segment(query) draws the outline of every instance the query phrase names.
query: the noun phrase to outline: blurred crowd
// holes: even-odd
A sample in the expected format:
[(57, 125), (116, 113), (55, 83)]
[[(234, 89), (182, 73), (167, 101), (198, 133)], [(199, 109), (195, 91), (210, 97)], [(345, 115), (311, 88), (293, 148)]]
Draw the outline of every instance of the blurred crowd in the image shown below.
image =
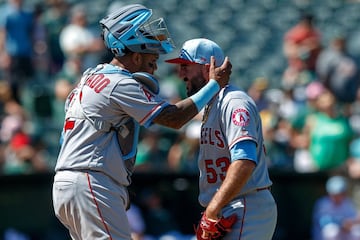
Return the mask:
[(59, 140), (64, 118), (64, 103), (67, 96), (79, 79), (85, 69), (107, 60), (107, 53), (104, 48), (100, 35), (88, 25), (86, 5), (81, 4), (71, 5), (65, 0), (53, 0), (42, 2), (30, 7), (22, 0), (8, 0), (1, 6), (0, 29), (0, 109), (1, 126), (0, 130), (1, 150), (0, 158), (1, 170), (2, 174), (15, 174), (53, 171), (57, 153), (59, 149)]
[[(88, 24), (88, 13), (84, 4), (71, 4), (64, 0), (50, 0), (25, 9), (23, 0), (8, 0), (1, 6), (2, 14), (0, 20), (0, 121), (0, 153), (1, 173), (6, 174), (27, 173), (53, 170), (59, 148), (59, 141), (64, 115), (64, 102), (68, 94), (77, 82), (84, 70), (99, 63), (108, 61), (111, 56), (104, 48), (99, 31)], [(350, 150), (350, 143), (360, 137), (360, 127), (359, 58), (347, 51), (347, 36), (336, 32), (328, 43), (323, 42), (321, 29), (317, 29), (315, 16), (304, 12), (298, 22), (283, 35), (283, 55), (288, 63), (279, 82), (280, 87), (274, 88), (267, 76), (260, 76), (252, 81), (245, 90), (256, 102), (262, 116), (269, 168), (282, 171), (311, 172), (333, 170), (343, 170), (351, 164), (356, 164), (356, 154)], [(201, 114), (178, 132), (157, 126), (142, 130), (137, 158), (137, 171), (165, 171), (197, 173), (196, 162)], [(173, 103), (185, 97), (185, 89), (175, 66), (164, 76), (159, 76), (162, 96)]]
[[(104, 48), (98, 29), (94, 29), (88, 25), (86, 5), (80, 4), (70, 4), (65, 0), (50, 0), (25, 9), (22, 0), (8, 0), (1, 6), (0, 27), (0, 174), (26, 174), (40, 172), (52, 172), (55, 165), (64, 116), (64, 103), (68, 94), (78, 81), (84, 70), (101, 62), (108, 62), (111, 56)], [(260, 76), (252, 81), (248, 89), (244, 89), (255, 101), (262, 117), (269, 169), (276, 171), (285, 171), (303, 173), (310, 173), (322, 171), (339, 174), (351, 179), (360, 179), (360, 56), (353, 56), (347, 49), (347, 37), (345, 33), (336, 32), (328, 43), (323, 42), (321, 29), (317, 29), (315, 17), (305, 12), (298, 23), (284, 34), (283, 43), (283, 54), (288, 63), (279, 82), (281, 87), (274, 88), (267, 76)], [(141, 130), (136, 166), (138, 172), (171, 172), (197, 174), (197, 155), (202, 117), (200, 112), (194, 120), (178, 131), (156, 126)], [(173, 103), (185, 97), (185, 88), (181, 79), (177, 78), (177, 69), (173, 67), (166, 76), (159, 76), (162, 96)], [(147, 204), (159, 204), (157, 197), (152, 195), (152, 201)], [(133, 221), (140, 224), (139, 231), (143, 228), (140, 221)], [(136, 205), (132, 209), (136, 212)], [(164, 222), (171, 222), (165, 218)]]

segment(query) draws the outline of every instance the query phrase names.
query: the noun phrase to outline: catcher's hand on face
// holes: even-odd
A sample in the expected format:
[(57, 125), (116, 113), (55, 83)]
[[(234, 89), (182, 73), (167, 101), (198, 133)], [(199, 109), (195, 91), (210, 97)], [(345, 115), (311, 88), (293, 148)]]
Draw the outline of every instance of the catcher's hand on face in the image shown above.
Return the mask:
[(221, 218), (216, 220), (208, 219), (205, 214), (204, 212), (202, 216), (202, 217), (196, 229), (195, 229), (197, 240), (221, 240), (226, 234), (226, 233), (230, 231), (233, 225), (236, 221), (238, 216), (234, 214), (226, 218), (222, 217)]
[(209, 75), (210, 79), (213, 79), (217, 81), (221, 88), (227, 85), (229, 81), (231, 73), (232, 65), (228, 57), (226, 57), (222, 65), (218, 67), (215, 67), (215, 59), (212, 55), (211, 59), (210, 66), (209, 72), (210, 71)]

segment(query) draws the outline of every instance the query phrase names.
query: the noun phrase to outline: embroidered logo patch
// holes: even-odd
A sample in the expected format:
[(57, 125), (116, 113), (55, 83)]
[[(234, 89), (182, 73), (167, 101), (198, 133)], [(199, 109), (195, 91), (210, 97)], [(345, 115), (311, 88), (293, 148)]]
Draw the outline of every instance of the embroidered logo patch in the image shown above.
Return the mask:
[(154, 95), (149, 91), (143, 87), (141, 87), (142, 90), (144, 94), (148, 100), (150, 102), (154, 100)]
[(237, 109), (233, 111), (232, 116), (232, 120), (235, 125), (240, 126), (247, 126), (249, 124), (250, 120), (250, 115), (248, 111), (244, 109)]

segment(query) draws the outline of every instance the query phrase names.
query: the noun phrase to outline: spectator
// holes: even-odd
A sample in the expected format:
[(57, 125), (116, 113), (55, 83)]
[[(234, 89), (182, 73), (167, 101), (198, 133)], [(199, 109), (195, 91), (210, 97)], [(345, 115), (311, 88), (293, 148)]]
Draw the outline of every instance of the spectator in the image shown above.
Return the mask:
[(13, 98), (9, 83), (5, 81), (0, 81), (0, 119), (2, 120), (6, 114), (6, 103), (12, 101), (14, 101)]
[(0, 67), (4, 72), (5, 78), (10, 84), (13, 95), (16, 101), (21, 102), (21, 89), (24, 85), (34, 74), (33, 62), (33, 36), (34, 18), (32, 12), (26, 11), (23, 7), (23, 0), (8, 0), (8, 4), (5, 5), (1, 11), (0, 22)]
[(32, 140), (30, 135), (20, 130), (14, 134), (10, 141), (10, 143), (5, 151), (5, 160), (3, 168), (3, 174), (26, 174), (38, 172), (45, 172), (49, 169), (46, 161), (42, 153), (42, 149), (38, 149), (33, 145), (35, 144)]
[(50, 100), (51, 101), (50, 105), (51, 111), (51, 118), (46, 121), (52, 121), (46, 124), (48, 128), (53, 129), (58, 137), (51, 143), (56, 146), (57, 149), (60, 148), (58, 140), (60, 137), (63, 126), (63, 120), (65, 116), (65, 112), (64, 105), (67, 97), (71, 91), (74, 87), (74, 85), (69, 82), (68, 79), (64, 78), (60, 78), (56, 80), (52, 90), (53, 90)]
[(68, 58), (67, 58), (64, 64), (61, 69), (55, 76), (55, 82), (60, 81), (65, 81), (67, 82), (74, 87), (78, 82), (82, 74), (83, 66), (83, 62), (81, 58), (77, 56), (72, 56)]
[(313, 14), (303, 14), (300, 19), (299, 22), (285, 33), (283, 45), (283, 51), (287, 59), (288, 65), (283, 75), (282, 84), (286, 89), (299, 85), (306, 85), (314, 79), (315, 67), (317, 58), (322, 48), (321, 43), (321, 35), (319, 30), (315, 27)]
[(344, 167), (349, 154), (348, 146), (354, 135), (353, 129), (352, 129), (348, 118), (343, 115), (338, 109), (336, 100), (333, 94), (329, 90), (325, 89), (316, 99), (315, 103), (316, 111), (313, 113), (306, 116), (304, 129), (302, 128), (296, 138), (292, 138), (292, 143), (295, 148), (308, 148), (312, 160), (316, 171), (325, 170), (332, 170)]
[(51, 106), (52, 112), (52, 120), (53, 126), (61, 131), (63, 124), (63, 120), (65, 116), (64, 105), (67, 97), (73, 88), (76, 86), (77, 82), (81, 77), (83, 68), (83, 64), (81, 58), (76, 56), (71, 57), (67, 58), (60, 71), (56, 74), (54, 78), (53, 95)]
[(26, 121), (28, 121), (28, 117), (26, 112), (20, 104), (16, 102), (13, 98), (9, 97), (11, 98), (5, 100), (5, 102), (3, 102), (3, 107), (4, 115), (2, 119), (0, 131), (0, 139), (2, 143), (9, 143), (14, 134), (24, 126)]
[(101, 55), (100, 51), (104, 49), (104, 45), (102, 40), (100, 37), (96, 37), (90, 30), (88, 26), (86, 9), (84, 5), (80, 4), (73, 6), (70, 12), (70, 22), (63, 29), (60, 34), (60, 45), (62, 50), (65, 55), (65, 58), (76, 57), (81, 57), (84, 64), (82, 71), (91, 66), (96, 65)]
[(1, 123), (0, 136), (2, 145), (4, 149), (4, 155), (2, 161), (2, 172), (5, 174), (18, 174), (38, 172), (43, 172), (48, 170), (48, 165), (43, 154), (43, 147), (39, 148), (35, 147), (41, 145), (36, 145), (29, 133), (25, 130), (29, 120), (25, 111), (16, 101), (9, 99), (4, 105), (5, 115)]
[(358, 137), (353, 139), (350, 145), (350, 155), (348, 160), (347, 161), (347, 167), (348, 173), (351, 178), (356, 180), (359, 179), (360, 179), (360, 137)]
[(354, 57), (349, 54), (346, 47), (347, 41), (346, 37), (341, 36), (337, 36), (332, 39), (329, 47), (321, 52), (317, 61), (316, 70), (317, 76), (320, 81), (328, 88), (332, 91), (338, 101), (344, 103), (351, 103), (355, 101), (360, 82), (360, 70), (358, 66)]
[(256, 78), (247, 91), (247, 92), (254, 100), (258, 108), (259, 112), (260, 112), (263, 110), (268, 108), (268, 102), (265, 96), (265, 93), (269, 86), (269, 84), (268, 79), (267, 79), (263, 77), (258, 77), (260, 78)]
[(132, 233), (131, 234), (132, 240), (142, 240), (144, 239), (145, 227), (145, 220), (143, 219), (143, 215), (141, 210), (136, 204), (132, 203), (131, 203), (130, 207), (127, 211), (126, 213), (129, 221), (130, 227)]
[(56, 74), (61, 69), (65, 59), (63, 52), (60, 46), (59, 37), (62, 29), (68, 22), (68, 3), (64, 0), (48, 0), (47, 3), (48, 3), (47, 8), (44, 12), (41, 18), (41, 21), (45, 28), (46, 32), (46, 37), (47, 49), (49, 57), (49, 74)]
[(294, 114), (298, 111), (294, 101), (290, 95), (280, 89), (268, 89), (265, 93), (265, 98), (268, 103), (268, 108), (264, 109), (259, 113), (263, 124), (264, 141), (267, 151), (266, 157), (267, 159), (268, 167), (274, 169), (289, 170), (293, 170), (293, 149), (289, 142), (291, 137), (291, 127), (289, 121)]
[(311, 156), (308, 146), (308, 136), (301, 133), (305, 126), (307, 117), (317, 111), (316, 102), (319, 96), (326, 90), (322, 83), (318, 81), (315, 81), (307, 85), (305, 93), (307, 101), (305, 105), (301, 108), (299, 110), (295, 116), (289, 121), (291, 125), (291, 131), (290, 144), (294, 149), (294, 170), (298, 172), (314, 172), (319, 171), (315, 164)]
[(33, 51), (34, 49), (33, 62), (36, 79), (38, 78), (42, 80), (47, 79), (48, 67), (49, 60), (47, 50), (48, 48), (46, 34), (46, 28), (41, 19), (44, 12), (44, 6), (42, 2), (35, 4), (33, 12), (34, 16), (33, 39)]
[(168, 152), (168, 163), (170, 170), (177, 172), (186, 173), (198, 173), (197, 161), (199, 152), (200, 140), (200, 135), (201, 121), (197, 120), (194, 120), (188, 124), (185, 129), (183, 133), (179, 134), (179, 140), (173, 144), (170, 148)]
[(360, 179), (360, 138), (358, 134), (357, 137), (353, 139), (349, 147), (350, 149), (350, 154), (349, 158), (346, 163), (347, 169), (347, 173), (350, 178), (352, 181), (352, 192), (354, 201), (358, 208), (360, 207), (360, 184), (358, 180)]
[(138, 145), (138, 149), (135, 166), (137, 171), (163, 172), (168, 170), (168, 168), (166, 160), (167, 152), (171, 145), (170, 141), (166, 138), (165, 138), (163, 134), (164, 132), (162, 128), (158, 126), (154, 126), (144, 131), (142, 131), (141, 138)]
[(358, 223), (358, 211), (355, 205), (349, 195), (349, 189), (347, 179), (342, 176), (333, 176), (328, 179), (326, 183), (326, 189), (327, 195), (320, 198), (315, 202), (313, 210), (313, 219), (312, 234), (313, 240), (355, 240), (360, 238), (360, 229)]

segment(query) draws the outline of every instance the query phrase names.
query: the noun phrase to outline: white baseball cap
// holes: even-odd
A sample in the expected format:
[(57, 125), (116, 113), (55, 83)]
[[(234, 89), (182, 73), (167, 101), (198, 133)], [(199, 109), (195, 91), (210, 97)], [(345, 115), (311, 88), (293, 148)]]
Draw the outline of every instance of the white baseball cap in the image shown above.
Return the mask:
[(170, 59), (164, 61), (168, 63), (181, 64), (210, 64), (211, 55), (215, 57), (215, 66), (221, 66), (224, 60), (224, 54), (222, 50), (219, 45), (212, 41), (204, 38), (196, 38), (198, 39), (193, 39), (186, 41), (183, 45), (178, 58)]

